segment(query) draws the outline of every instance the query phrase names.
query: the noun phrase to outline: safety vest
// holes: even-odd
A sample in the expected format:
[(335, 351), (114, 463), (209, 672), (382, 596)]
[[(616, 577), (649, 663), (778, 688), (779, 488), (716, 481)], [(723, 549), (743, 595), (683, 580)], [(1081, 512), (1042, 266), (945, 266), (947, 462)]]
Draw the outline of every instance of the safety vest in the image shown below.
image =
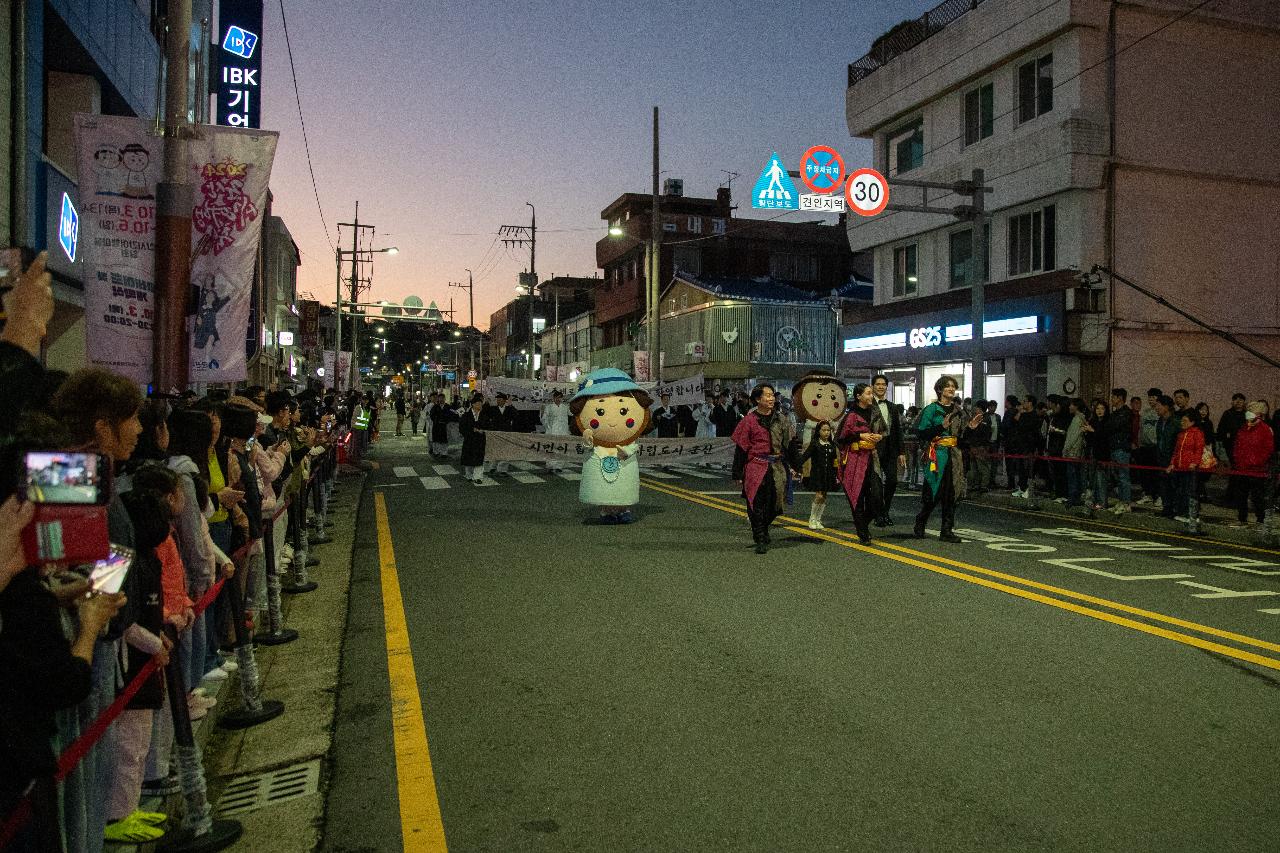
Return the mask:
[(370, 417), (367, 409), (360, 407), (357, 410), (353, 418), (353, 428), (357, 430), (367, 430)]

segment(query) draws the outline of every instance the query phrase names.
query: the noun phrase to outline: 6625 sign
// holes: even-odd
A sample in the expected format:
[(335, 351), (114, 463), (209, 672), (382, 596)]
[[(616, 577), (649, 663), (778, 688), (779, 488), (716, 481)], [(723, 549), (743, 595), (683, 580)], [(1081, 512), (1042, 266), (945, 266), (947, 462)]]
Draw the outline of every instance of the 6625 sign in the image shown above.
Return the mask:
[(908, 343), (911, 348), (926, 348), (940, 346), (942, 342), (942, 326), (931, 326), (911, 329), (908, 336)]

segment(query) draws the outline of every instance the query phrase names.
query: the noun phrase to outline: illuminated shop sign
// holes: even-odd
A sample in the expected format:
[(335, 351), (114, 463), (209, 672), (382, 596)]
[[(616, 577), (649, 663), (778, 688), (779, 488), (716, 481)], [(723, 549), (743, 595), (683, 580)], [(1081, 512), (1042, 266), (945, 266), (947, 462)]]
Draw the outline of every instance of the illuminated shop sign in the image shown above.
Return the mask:
[(263, 0), (220, 0), (219, 7), (223, 35), (220, 42), (217, 88), (217, 124), (238, 127), (260, 128), (260, 103), (262, 52), (259, 48), (263, 21)]
[(78, 243), (78, 236), (79, 216), (68, 194), (63, 193), (61, 197), (62, 201), (58, 228), (59, 243), (70, 262), (75, 262)]
[[(845, 339), (843, 343), (843, 352), (850, 353), (900, 348), (908, 346), (914, 349), (938, 347), (947, 344), (972, 340), (972, 323), (944, 326), (939, 325), (914, 328), (906, 332), (889, 333)], [(1040, 317), (1036, 315), (985, 321), (983, 322), (983, 340), (995, 338), (1034, 334), (1040, 331)]]

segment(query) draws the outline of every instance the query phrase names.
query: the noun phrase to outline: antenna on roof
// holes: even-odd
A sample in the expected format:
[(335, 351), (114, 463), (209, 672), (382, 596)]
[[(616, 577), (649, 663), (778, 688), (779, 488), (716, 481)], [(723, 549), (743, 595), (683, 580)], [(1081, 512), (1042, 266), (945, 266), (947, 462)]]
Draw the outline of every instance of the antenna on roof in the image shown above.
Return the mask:
[(728, 177), (725, 183), (731, 192), (732, 186), (732, 181), (740, 176), (740, 173), (734, 172), (727, 170), (720, 170), (724, 175), (725, 173)]

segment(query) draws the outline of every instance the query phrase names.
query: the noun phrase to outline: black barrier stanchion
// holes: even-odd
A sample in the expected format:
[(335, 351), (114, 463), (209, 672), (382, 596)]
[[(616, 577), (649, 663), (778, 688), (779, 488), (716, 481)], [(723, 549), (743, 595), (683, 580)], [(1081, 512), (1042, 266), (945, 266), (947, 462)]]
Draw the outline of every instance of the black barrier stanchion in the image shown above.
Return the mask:
[(289, 519), (289, 534), (293, 549), (291, 564), (293, 579), (291, 583), (281, 586), (284, 592), (294, 594), (310, 592), (318, 588), (318, 584), (309, 580), (307, 569), (308, 554), (307, 549), (307, 540), (303, 526), (303, 518), (305, 514), (305, 503), (300, 499), (305, 496), (301, 490), (290, 504), (287, 515)]
[(281, 609), (281, 583), (275, 553), (275, 517), (265, 521), (263, 534), (264, 568), (266, 575), (267, 605), (267, 631), (256, 634), (254, 641), (259, 644), (269, 646), (281, 645), (296, 640), (299, 635), (297, 631), (283, 626), (283, 619)]
[(239, 667), (238, 681), (241, 695), (241, 709), (222, 713), (218, 719), (218, 727), (232, 729), (243, 729), (265, 722), (281, 715), (285, 709), (283, 703), (277, 700), (261, 700), (259, 675), (253, 650), (253, 642), (248, 633), (242, 595), (234, 578), (230, 578), (224, 586), (229, 595), (235, 626), (236, 641), (235, 650)]
[(328, 543), (332, 541), (324, 529), (323, 494), (323, 469), (322, 456), (313, 457), (317, 463), (313, 470), (312, 478), (307, 486), (311, 503), (311, 533), (309, 537), (309, 544), (313, 546)]
[(176, 630), (171, 626), (166, 626), (166, 632), (172, 644), (170, 662), (165, 668), (165, 677), (174, 731), (174, 741), (171, 760), (176, 760), (183, 797), (186, 807), (180, 827), (167, 833), (158, 843), (157, 850), (173, 853), (199, 853), (222, 850), (234, 844), (242, 835), (243, 827), (238, 821), (227, 819), (214, 819), (208, 799), (201, 752), (193, 734), (181, 668), (181, 648)]

